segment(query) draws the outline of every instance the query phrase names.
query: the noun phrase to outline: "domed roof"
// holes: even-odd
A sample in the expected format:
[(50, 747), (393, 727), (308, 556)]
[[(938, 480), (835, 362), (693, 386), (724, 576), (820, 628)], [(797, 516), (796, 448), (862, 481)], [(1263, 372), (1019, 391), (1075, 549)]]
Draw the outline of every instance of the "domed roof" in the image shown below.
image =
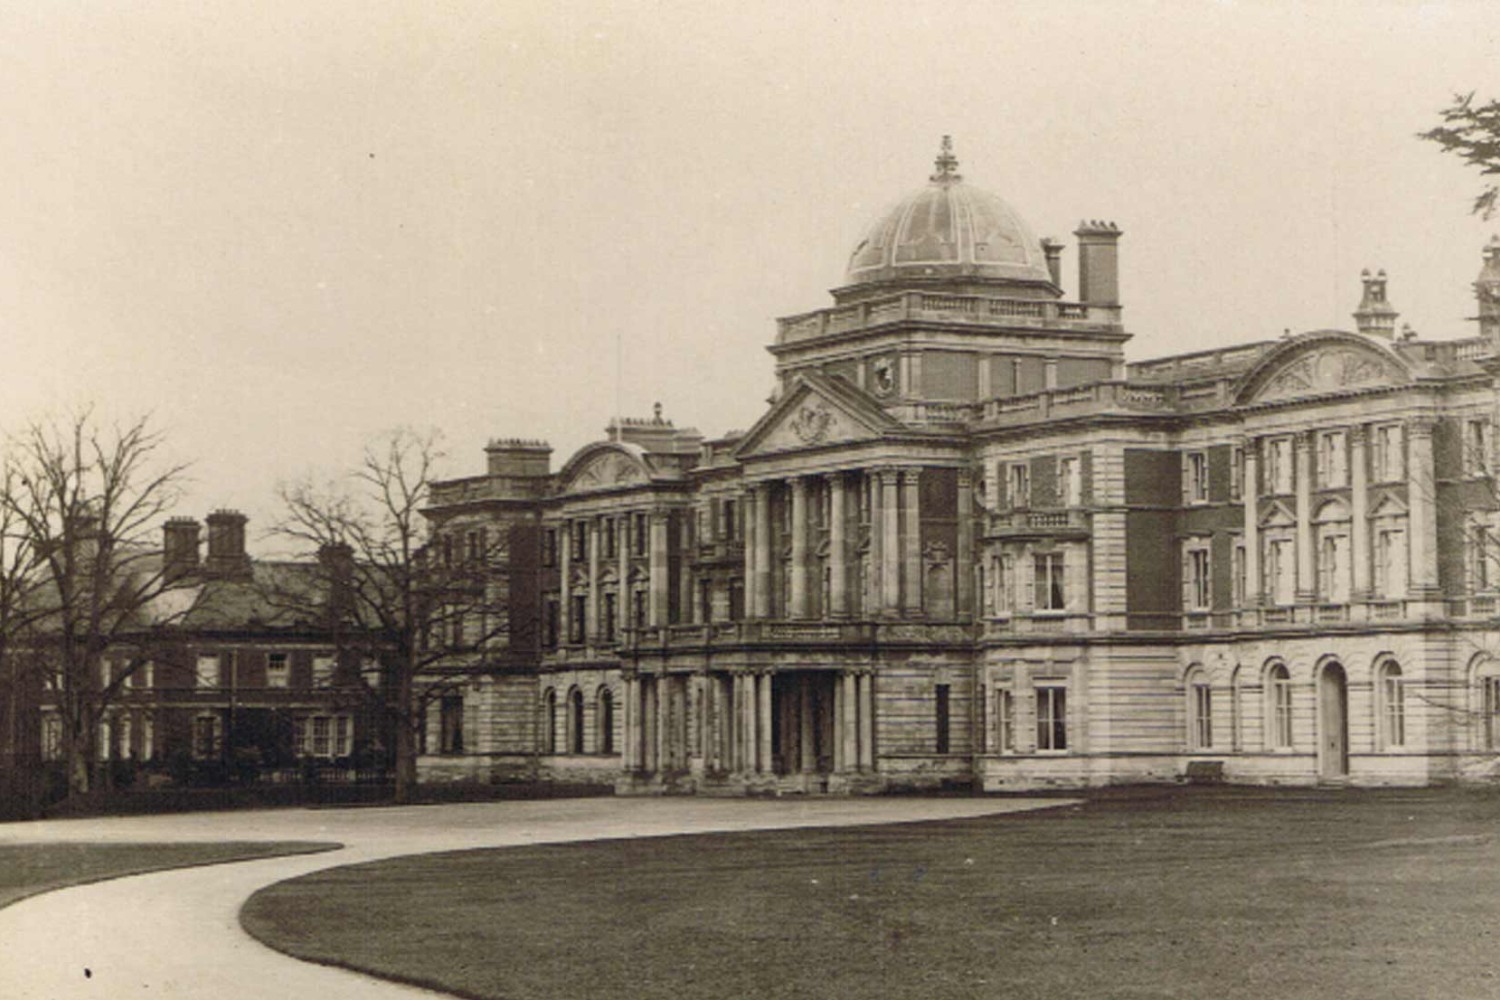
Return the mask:
[(1020, 215), (998, 196), (963, 183), (949, 137), (945, 136), (928, 186), (906, 197), (879, 218), (851, 254), (846, 275), (849, 284), (952, 277), (963, 277), (1051, 284), (1051, 278), (1040, 243)]

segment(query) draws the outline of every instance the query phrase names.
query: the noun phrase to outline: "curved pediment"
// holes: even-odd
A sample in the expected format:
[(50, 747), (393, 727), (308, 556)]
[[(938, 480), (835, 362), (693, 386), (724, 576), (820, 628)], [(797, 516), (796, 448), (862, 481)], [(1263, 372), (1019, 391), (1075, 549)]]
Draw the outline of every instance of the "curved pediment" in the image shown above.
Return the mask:
[(1291, 338), (1273, 350), (1244, 376), (1237, 397), (1239, 404), (1272, 402), (1404, 384), (1411, 380), (1411, 374), (1405, 363), (1394, 353), (1360, 335), (1339, 331), (1318, 331)]
[(564, 492), (583, 492), (644, 484), (652, 478), (651, 470), (644, 456), (634, 446), (613, 442), (604, 442), (587, 446), (572, 457), (561, 472)]

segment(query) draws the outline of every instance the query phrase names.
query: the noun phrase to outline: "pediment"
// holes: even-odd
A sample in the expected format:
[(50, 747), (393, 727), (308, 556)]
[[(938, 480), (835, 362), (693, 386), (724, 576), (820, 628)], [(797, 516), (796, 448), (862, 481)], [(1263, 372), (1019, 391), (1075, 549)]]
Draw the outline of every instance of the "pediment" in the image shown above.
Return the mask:
[(1367, 515), (1370, 518), (1398, 517), (1407, 515), (1408, 509), (1405, 503), (1396, 495), (1387, 493), (1376, 503)]
[(1246, 375), (1238, 399), (1243, 403), (1273, 402), (1403, 384), (1410, 380), (1409, 372), (1394, 355), (1357, 335), (1333, 331), (1296, 338), (1264, 359)]
[(1259, 524), (1260, 528), (1271, 528), (1294, 527), (1297, 523), (1294, 513), (1284, 504), (1280, 502), (1274, 502), (1260, 518)]
[(901, 425), (883, 411), (876, 402), (861, 391), (840, 381), (818, 376), (804, 376), (761, 420), (748, 434), (736, 453), (739, 458), (878, 439), (885, 430), (899, 429)]
[(643, 484), (652, 477), (643, 457), (629, 453), (623, 445), (610, 443), (591, 446), (575, 456), (564, 471), (565, 492), (584, 492)]

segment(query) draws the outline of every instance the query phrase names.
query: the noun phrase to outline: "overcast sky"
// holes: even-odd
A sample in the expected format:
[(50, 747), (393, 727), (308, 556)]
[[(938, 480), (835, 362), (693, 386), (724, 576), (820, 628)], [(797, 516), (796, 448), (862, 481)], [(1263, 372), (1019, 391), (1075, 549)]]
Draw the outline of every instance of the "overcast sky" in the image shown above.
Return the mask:
[(1082, 217), (1114, 220), (1122, 229), (1122, 290), (1132, 359), (1353, 322), (1361, 267), (1388, 269), (1392, 302), (1422, 336), (1466, 336), (1480, 249), (1494, 228), (1467, 214), (1479, 178), (1415, 136), (1459, 90), (1500, 97), (1500, 19), (1491, 3), (1263, 5), (1259, 4), (743, 3), (40, 3), (12, 1), (0, 8), (0, 329), (5, 347), (0, 427), (91, 401), (110, 414), (152, 413), (196, 478), (184, 514), (233, 505), (252, 515), (252, 533), (275, 517), (277, 481), (352, 465), (367, 439), (399, 424), (442, 429), (453, 474), (479, 473), (489, 436), (544, 437), (555, 446), (554, 464), (601, 433), (616, 404), (616, 338), (623, 344), (622, 408), (641, 416), (660, 400), (668, 417), (715, 436), (754, 423), (770, 388), (774, 317), (826, 306), (851, 248), (880, 209), (925, 182), (941, 134), (952, 133), (966, 179), (1001, 194), (1042, 234), (1066, 240), (1065, 288), (1077, 294), (1071, 231)]

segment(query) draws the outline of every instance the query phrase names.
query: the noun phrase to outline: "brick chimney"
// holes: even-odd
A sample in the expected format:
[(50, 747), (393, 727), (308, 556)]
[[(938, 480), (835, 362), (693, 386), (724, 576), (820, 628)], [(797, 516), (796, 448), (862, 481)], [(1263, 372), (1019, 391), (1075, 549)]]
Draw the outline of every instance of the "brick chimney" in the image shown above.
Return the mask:
[(165, 522), (163, 529), (163, 571), (168, 579), (175, 580), (196, 572), (200, 563), (200, 524), (196, 519), (189, 517), (174, 517)]
[(1387, 273), (1382, 269), (1372, 276), (1369, 269), (1361, 271), (1363, 290), (1362, 299), (1354, 315), (1358, 332), (1383, 339), (1393, 339), (1395, 331), (1395, 322), (1399, 314), (1387, 300)]
[(336, 620), (347, 616), (353, 607), (353, 588), (354, 552), (351, 546), (343, 543), (330, 543), (320, 546), (317, 556), (327, 587), (327, 611)]
[(1118, 242), (1122, 233), (1114, 223), (1092, 220), (1082, 222), (1074, 234), (1078, 242), (1079, 264), (1079, 301), (1086, 304), (1103, 305), (1119, 305)]
[(235, 510), (217, 510), (207, 516), (206, 521), (208, 532), (208, 550), (204, 568), (211, 575), (222, 578), (247, 579), (251, 576), (251, 562), (245, 550), (245, 528), (248, 517)]
[(492, 439), (486, 447), (488, 475), (493, 476), (522, 477), (547, 477), (550, 473), (551, 446), (546, 441), (518, 439)]

